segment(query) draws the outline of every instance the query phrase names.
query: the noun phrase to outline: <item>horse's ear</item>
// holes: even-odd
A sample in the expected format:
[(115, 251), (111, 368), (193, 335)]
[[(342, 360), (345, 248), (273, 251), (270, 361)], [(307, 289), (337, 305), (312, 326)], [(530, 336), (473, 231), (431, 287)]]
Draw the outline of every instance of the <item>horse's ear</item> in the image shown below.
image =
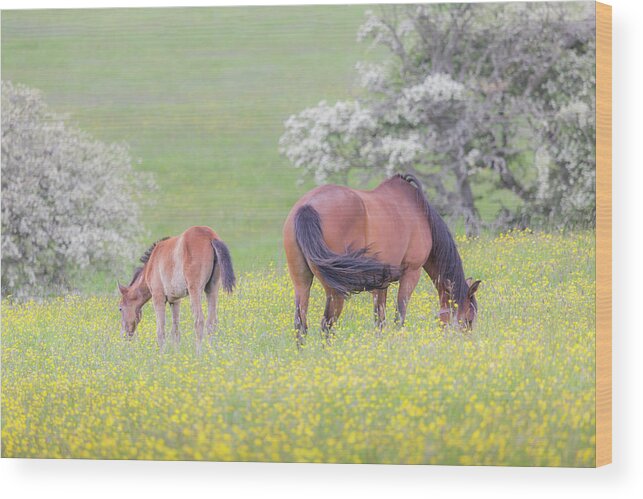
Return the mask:
[(481, 280), (476, 280), (476, 281), (469, 285), (469, 288), (467, 293), (468, 297), (472, 297), (474, 295), (478, 288), (481, 282)]
[(465, 281), (468, 287), (472, 287), (471, 286), (473, 282), (473, 278), (471, 277), (467, 278), (466, 277)]
[(450, 279), (446, 278), (445, 281), (445, 286), (446, 290), (450, 293), (452, 293), (454, 288), (454, 284)]
[(127, 288), (126, 286), (122, 286), (118, 281), (117, 283), (118, 289), (121, 294), (125, 294)]

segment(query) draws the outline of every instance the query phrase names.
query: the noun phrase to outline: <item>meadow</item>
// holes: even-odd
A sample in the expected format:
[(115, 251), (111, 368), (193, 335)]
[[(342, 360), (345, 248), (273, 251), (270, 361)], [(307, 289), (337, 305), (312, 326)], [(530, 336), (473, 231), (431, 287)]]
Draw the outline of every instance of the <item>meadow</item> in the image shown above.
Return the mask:
[[(332, 346), (325, 347), (315, 326), (321, 317), (323, 301), (321, 286), (314, 285), (309, 318), (312, 327), (304, 350), (298, 353), (292, 328), (293, 292), (287, 274), (275, 265), (253, 272), (242, 272), (236, 293), (220, 298), (220, 328), (213, 344), (197, 357), (188, 304), (182, 310), (182, 341), (179, 349), (158, 353), (153, 312), (148, 304), (134, 341), (120, 339), (117, 295), (59, 297), (40, 302), (14, 303), (6, 299), (2, 301), (2, 457), (16, 457), (326, 462), (549, 466), (594, 466), (595, 420), (595, 257), (593, 232), (545, 234), (526, 231), (476, 239), (457, 238), (467, 273), (483, 280), (479, 295), (480, 318), (473, 334), (440, 326), (435, 316), (438, 309), (436, 293), (425, 276), (413, 295), (405, 328), (389, 323), (380, 336), (373, 325), (370, 294), (357, 295), (347, 303)], [(393, 317), (393, 300), (389, 298), (388, 317)]]
[[(32, 10), (2, 12), (2, 78), (40, 89), (52, 109), (102, 142), (127, 142), (137, 169), (154, 173), (158, 187), (144, 208), (141, 252), (154, 240), (198, 224), (213, 226), (230, 247), (239, 279), (236, 293), (220, 297), (220, 326), (215, 342), (197, 357), (188, 303), (183, 303), (181, 348), (158, 353), (153, 310), (148, 304), (136, 338), (131, 343), (120, 338), (115, 277), (127, 281), (138, 255), (123, 255), (124, 265), (107, 273), (88, 272), (76, 286), (80, 293), (21, 303), (4, 296), (2, 302), (2, 457), (12, 457), (405, 463), (594, 466), (595, 253), (593, 232), (555, 233), (514, 232), (475, 239), (457, 238), (467, 274), (481, 279), (479, 323), (472, 335), (439, 326), (437, 295), (425, 276), (413, 296), (404, 329), (389, 323), (380, 336), (373, 325), (370, 294), (355, 295), (345, 306), (332, 347), (324, 347), (318, 333), (325, 298), (318, 283), (314, 285), (309, 314), (310, 334), (304, 350), (296, 350), (293, 326), (293, 290), (284, 267), (280, 228), (292, 204), (313, 185), (310, 180), (298, 183), (299, 174), (277, 150), (285, 118), (311, 105), (356, 97), (356, 62), (382, 55), (356, 43), (356, 33), (364, 18), (364, 6), (269, 8)], [(482, 216), (489, 218), (506, 200), (494, 193), (476, 192)], [(387, 315), (394, 316), (394, 294), (390, 293)]]

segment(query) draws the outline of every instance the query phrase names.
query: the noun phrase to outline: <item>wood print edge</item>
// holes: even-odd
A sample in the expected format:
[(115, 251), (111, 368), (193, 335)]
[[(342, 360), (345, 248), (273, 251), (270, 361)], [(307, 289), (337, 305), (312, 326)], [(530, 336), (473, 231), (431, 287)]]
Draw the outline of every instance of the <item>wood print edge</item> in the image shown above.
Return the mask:
[(612, 183), (612, 12), (612, 6), (596, 2), (596, 9), (596, 467), (612, 463), (612, 290), (612, 229), (611, 225)]

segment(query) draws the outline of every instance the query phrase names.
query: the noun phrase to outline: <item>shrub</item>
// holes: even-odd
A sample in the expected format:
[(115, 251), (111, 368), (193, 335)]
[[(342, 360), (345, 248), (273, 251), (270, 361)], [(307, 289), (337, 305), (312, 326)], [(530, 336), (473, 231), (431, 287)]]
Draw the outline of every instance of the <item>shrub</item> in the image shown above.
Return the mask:
[(128, 148), (123, 144), (106, 144), (96, 140), (86, 133), (67, 124), (62, 117), (51, 112), (38, 91), (24, 86), (2, 81), (2, 203), (2, 293), (18, 296), (46, 294), (70, 288), (73, 276), (84, 269), (106, 269), (118, 262), (123, 254), (131, 253), (141, 230), (139, 203), (143, 193), (154, 185), (150, 178), (133, 170)]

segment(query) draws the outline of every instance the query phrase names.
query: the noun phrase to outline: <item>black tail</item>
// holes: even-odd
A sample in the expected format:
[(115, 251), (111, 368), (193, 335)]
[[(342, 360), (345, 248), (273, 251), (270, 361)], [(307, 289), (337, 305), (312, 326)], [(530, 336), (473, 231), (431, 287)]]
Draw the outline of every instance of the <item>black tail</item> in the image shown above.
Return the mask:
[(215, 265), (220, 265), (221, 269), (221, 277), (224, 290), (229, 293), (233, 291), (236, 283), (236, 279), (233, 268), (230, 253), (227, 247), (223, 241), (217, 239), (210, 241), (213, 247), (216, 255), (216, 260)]
[(363, 248), (356, 250), (349, 249), (345, 254), (336, 254), (329, 249), (323, 238), (319, 213), (311, 205), (304, 205), (298, 209), (295, 215), (294, 223), (296, 239), (302, 252), (308, 261), (316, 266), (327, 285), (344, 296), (363, 291), (367, 291), (384, 288), (394, 281), (399, 280), (401, 272), (400, 267), (384, 264), (371, 257), (367, 256), (368, 248)]
[(431, 276), (437, 287), (439, 280), (443, 282), (451, 281), (453, 287), (452, 291), (452, 298), (461, 306), (466, 298), (468, 287), (465, 278), (462, 262), (453, 237), (448, 227), (442, 218), (429, 203), (419, 179), (410, 173), (399, 176), (416, 187), (419, 204), (422, 206), (429, 221), (432, 238), (432, 248), (427, 262), (434, 263), (433, 267), (437, 269), (437, 276)]

